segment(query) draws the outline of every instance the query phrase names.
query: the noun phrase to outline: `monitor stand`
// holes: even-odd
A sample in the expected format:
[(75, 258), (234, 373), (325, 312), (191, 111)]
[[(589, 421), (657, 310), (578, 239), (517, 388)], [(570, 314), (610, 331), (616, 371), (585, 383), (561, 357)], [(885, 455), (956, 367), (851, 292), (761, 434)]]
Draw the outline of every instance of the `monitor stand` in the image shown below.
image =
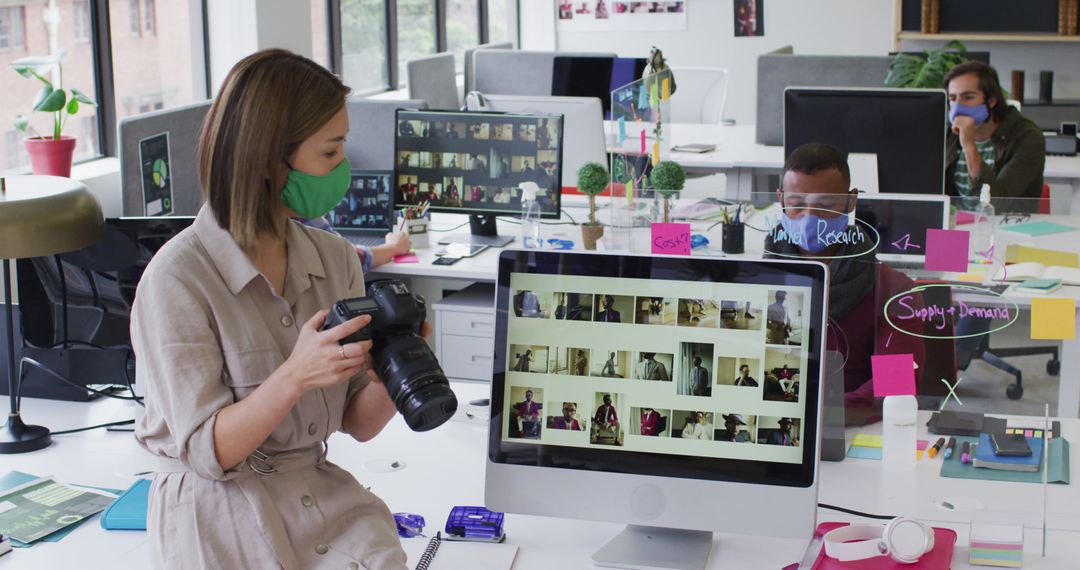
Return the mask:
[(639, 570), (704, 570), (712, 548), (713, 532), (629, 525), (592, 556), (595, 566)]
[(485, 245), (491, 247), (503, 247), (514, 241), (514, 237), (498, 235), (496, 225), (496, 214), (473, 214), (469, 216), (470, 234), (451, 234), (441, 239), (437, 242), (442, 245), (455, 244)]

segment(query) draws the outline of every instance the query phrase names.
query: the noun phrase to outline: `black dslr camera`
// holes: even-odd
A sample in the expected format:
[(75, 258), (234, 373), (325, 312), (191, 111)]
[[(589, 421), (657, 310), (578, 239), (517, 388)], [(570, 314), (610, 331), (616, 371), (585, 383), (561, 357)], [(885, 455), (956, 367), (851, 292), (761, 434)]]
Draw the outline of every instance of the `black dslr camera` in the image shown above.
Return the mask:
[(367, 326), (339, 342), (343, 344), (372, 339), (373, 343), (371, 352), (375, 370), (384, 381), (389, 395), (411, 429), (420, 432), (435, 428), (447, 421), (457, 409), (457, 400), (437, 359), (419, 333), (426, 316), (426, 303), (422, 297), (411, 294), (402, 282), (395, 280), (385, 280), (370, 284), (366, 297), (339, 300), (332, 306), (323, 326), (324, 331), (358, 316), (369, 314), (372, 319)]

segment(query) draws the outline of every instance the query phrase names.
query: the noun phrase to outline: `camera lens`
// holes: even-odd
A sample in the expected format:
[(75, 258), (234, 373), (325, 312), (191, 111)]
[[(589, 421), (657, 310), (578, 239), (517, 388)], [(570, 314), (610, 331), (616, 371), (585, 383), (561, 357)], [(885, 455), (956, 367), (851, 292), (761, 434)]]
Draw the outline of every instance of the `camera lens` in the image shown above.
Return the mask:
[(449, 419), (457, 409), (457, 400), (435, 356), (422, 338), (412, 332), (388, 337), (375, 355), (376, 369), (384, 381), (390, 397), (410, 428), (418, 432), (434, 429)]

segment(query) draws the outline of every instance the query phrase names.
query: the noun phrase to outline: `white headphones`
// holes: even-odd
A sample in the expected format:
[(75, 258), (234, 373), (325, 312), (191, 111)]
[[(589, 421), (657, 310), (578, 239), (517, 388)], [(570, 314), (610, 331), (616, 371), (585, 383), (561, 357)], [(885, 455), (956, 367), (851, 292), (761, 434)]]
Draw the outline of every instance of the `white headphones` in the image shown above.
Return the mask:
[(918, 521), (902, 517), (897, 517), (885, 525), (867, 525), (855, 524), (838, 528), (826, 533), (823, 538), (826, 555), (840, 561), (850, 561), (883, 556), (889, 556), (897, 562), (908, 564), (917, 562), (920, 557), (934, 548), (934, 532), (933, 528)]

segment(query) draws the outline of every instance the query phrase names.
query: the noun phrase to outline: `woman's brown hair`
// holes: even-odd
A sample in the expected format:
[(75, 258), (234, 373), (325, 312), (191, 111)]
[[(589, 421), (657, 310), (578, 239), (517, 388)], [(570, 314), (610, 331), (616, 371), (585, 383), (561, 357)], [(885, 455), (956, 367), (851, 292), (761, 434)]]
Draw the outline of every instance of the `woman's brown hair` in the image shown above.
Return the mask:
[(281, 165), (299, 146), (341, 110), (350, 91), (336, 76), (309, 59), (285, 50), (267, 48), (241, 60), (229, 72), (203, 123), (197, 149), (200, 182), (204, 195), (220, 226), (231, 234), (242, 248), (250, 247), (261, 233), (275, 235), (280, 231), (281, 181), (277, 179)]

